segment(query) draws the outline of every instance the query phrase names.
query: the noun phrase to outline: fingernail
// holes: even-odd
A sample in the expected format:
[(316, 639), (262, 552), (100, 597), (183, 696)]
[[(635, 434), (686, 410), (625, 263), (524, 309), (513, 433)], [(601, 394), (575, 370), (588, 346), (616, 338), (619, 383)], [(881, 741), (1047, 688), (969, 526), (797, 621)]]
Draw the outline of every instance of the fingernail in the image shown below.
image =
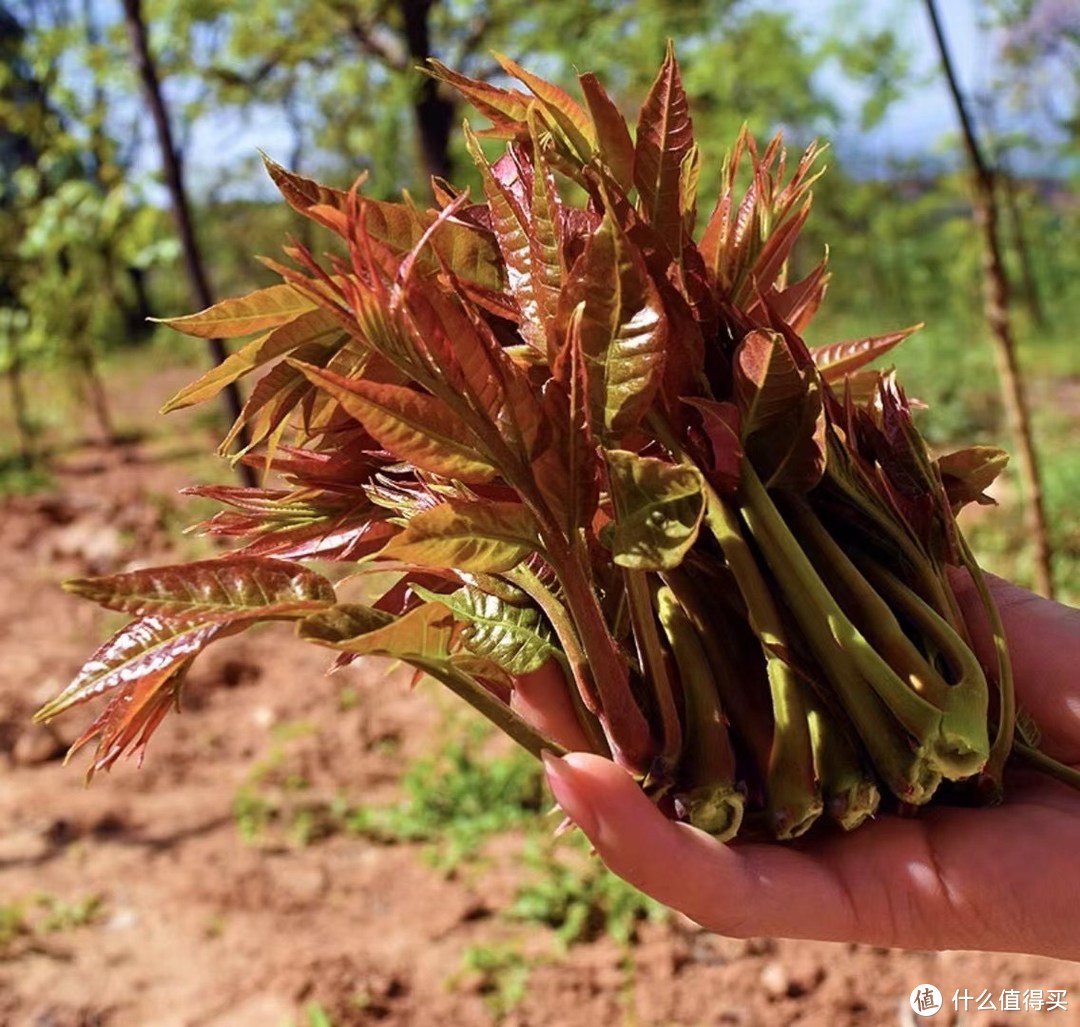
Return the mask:
[(575, 770), (563, 760), (548, 751), (543, 751), (541, 755), (549, 786), (558, 804), (566, 815), (588, 836), (594, 837), (598, 829), (598, 821), (590, 803), (582, 794)]

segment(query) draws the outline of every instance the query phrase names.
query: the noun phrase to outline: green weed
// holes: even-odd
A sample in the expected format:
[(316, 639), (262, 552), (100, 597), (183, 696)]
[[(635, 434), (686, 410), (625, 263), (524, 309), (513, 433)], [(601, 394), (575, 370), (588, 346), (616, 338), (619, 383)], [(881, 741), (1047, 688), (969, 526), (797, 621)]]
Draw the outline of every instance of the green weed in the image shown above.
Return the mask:
[(29, 495), (45, 490), (52, 485), (52, 479), (45, 468), (36, 464), (28, 464), (20, 456), (0, 456), (0, 496)]
[[(321, 1004), (313, 1001), (305, 1004), (303, 1011), (303, 1019), (300, 1027), (333, 1027), (333, 1023), (329, 1014)], [(282, 1027), (296, 1027), (295, 1021), (289, 1021)]]
[(317, 731), (317, 724), (304, 720), (282, 722), (271, 730), (271, 744), (267, 754), (255, 764), (234, 796), (232, 807), (234, 822), (242, 839), (251, 845), (274, 839), (273, 832), (279, 828), (291, 844), (303, 847), (318, 839), (341, 829), (340, 812), (334, 817), (330, 804), (310, 797), (310, 781), (293, 763), (292, 741), (310, 736)]
[(349, 818), (349, 826), (355, 832), (386, 841), (429, 842), (428, 854), (435, 866), (448, 871), (476, 853), (489, 835), (534, 823), (543, 803), (542, 775), (537, 761), (519, 749), (497, 757), (483, 751), (491, 732), (484, 723), (473, 720), (463, 732), (446, 732), (450, 740), (433, 756), (417, 761), (406, 771), (402, 781), (406, 797), (390, 806), (357, 808)]
[(531, 876), (519, 886), (508, 914), (511, 918), (544, 924), (554, 929), (556, 937), (563, 948), (607, 934), (624, 946), (634, 940), (638, 925), (644, 920), (660, 920), (668, 915), (664, 907), (611, 873), (595, 858), (588, 854), (589, 845), (585, 837), (575, 833), (566, 844), (552, 845), (551, 839), (528, 839), (523, 861)]
[(519, 1005), (524, 998), (530, 973), (534, 962), (521, 953), (514, 945), (505, 944), (469, 945), (462, 954), (462, 971), (448, 982), (451, 987), (459, 985), (463, 976), (470, 976), (477, 980), (477, 986), (485, 1004), (496, 1021), (501, 1021)]
[(0, 905), (0, 959), (13, 958), (18, 955), (21, 943), (32, 945), (48, 935), (63, 933), (93, 924), (99, 918), (103, 907), (103, 897), (98, 894), (91, 894), (69, 901), (50, 893), (40, 892), (33, 895)]

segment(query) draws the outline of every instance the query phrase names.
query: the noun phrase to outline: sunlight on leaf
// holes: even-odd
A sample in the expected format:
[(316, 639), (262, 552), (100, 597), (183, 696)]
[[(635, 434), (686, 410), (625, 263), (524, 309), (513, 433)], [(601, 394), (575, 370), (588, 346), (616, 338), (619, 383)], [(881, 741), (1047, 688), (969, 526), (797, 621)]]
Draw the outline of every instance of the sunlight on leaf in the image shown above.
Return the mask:
[(696, 539), (705, 509), (702, 474), (695, 467), (678, 465), (620, 450), (610, 450), (605, 453), (608, 463), (611, 493), (616, 512), (613, 541), (613, 558), (618, 565), (639, 570), (662, 570), (678, 566)]

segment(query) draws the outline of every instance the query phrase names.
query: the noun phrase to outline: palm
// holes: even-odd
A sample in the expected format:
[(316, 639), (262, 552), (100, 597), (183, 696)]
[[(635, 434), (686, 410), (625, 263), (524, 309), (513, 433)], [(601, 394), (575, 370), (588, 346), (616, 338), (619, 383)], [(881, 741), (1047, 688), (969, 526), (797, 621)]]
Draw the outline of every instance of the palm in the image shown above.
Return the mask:
[[(823, 833), (789, 844), (721, 844), (689, 826), (666, 820), (622, 769), (597, 756), (574, 752), (563, 760), (548, 760), (549, 779), (560, 805), (585, 832), (610, 868), (656, 898), (718, 933), (739, 936), (762, 935), (853, 941), (920, 949), (959, 948), (1033, 952), (1080, 959), (1080, 944), (1073, 927), (1080, 914), (1080, 797), (1075, 789), (1022, 766), (1006, 774), (1006, 804), (995, 808), (928, 807), (911, 818), (884, 814), (850, 834)], [(1010, 639), (1019, 701), (1042, 730), (1041, 748), (1054, 758), (1080, 771), (1080, 694), (1073, 670), (1080, 659), (1080, 615), (998, 581), (994, 587)], [(556, 736), (574, 742), (565, 713), (546, 701), (543, 684), (522, 689), (528, 712)], [(985, 646), (976, 629), (976, 648)]]
[[(916, 948), (999, 948), (1059, 952), (1073, 928), (1064, 925), (1059, 937), (1049, 934), (1065, 899), (1080, 900), (1080, 874), (1074, 857), (1080, 843), (1080, 802), (1073, 790), (1038, 773), (1024, 771), (1011, 777), (1007, 804), (993, 809), (934, 808), (908, 819), (885, 815), (848, 836), (832, 835), (795, 847), (787, 871), (777, 875), (777, 888), (786, 891), (789, 917), (791, 895), (806, 894), (816, 907), (807, 935)], [(777, 934), (792, 933), (778, 920)], [(744, 853), (748, 860), (769, 855)]]

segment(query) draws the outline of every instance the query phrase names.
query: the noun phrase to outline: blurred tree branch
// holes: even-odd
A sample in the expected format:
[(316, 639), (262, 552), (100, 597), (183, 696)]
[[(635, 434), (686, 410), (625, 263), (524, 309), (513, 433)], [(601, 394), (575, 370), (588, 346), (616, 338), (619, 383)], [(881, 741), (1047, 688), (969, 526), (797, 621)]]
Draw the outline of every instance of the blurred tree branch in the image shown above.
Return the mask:
[(982, 237), (985, 311), (994, 344), (995, 359), (1008, 421), (1017, 451), (1017, 463), (1024, 492), (1025, 518), (1033, 550), (1035, 586), (1045, 596), (1053, 596), (1052, 559), (1046, 522), (1038, 456), (1035, 448), (1025, 387), (1017, 356), (1009, 311), (1009, 284), (1001, 247), (999, 206), (995, 190), (996, 175), (977, 138), (973, 122), (960, 89), (935, 0), (924, 0), (939, 53), (944, 74), (960, 123), (964, 147), (971, 166), (975, 220)]
[[(185, 185), (182, 157), (174, 144), (171, 126), (155, 63), (151, 54), (140, 0), (122, 0), (126, 27), (134, 59), (142, 85), (145, 100), (155, 127), (165, 181), (169, 194), (178, 236), (180, 240), (185, 268), (194, 301), (201, 309), (212, 306), (214, 299), (208, 275), (195, 232)], [(242, 402), (236, 382), (231, 382), (222, 392), (230, 418), (235, 422), (241, 416)], [(220, 364), (227, 358), (227, 351), (221, 338), (208, 339), (208, 346), (213, 363)], [(240, 476), (250, 487), (258, 483), (254, 470), (242, 462), (239, 466)], [(240, 448), (247, 448), (249, 437), (243, 427), (237, 437)]]

